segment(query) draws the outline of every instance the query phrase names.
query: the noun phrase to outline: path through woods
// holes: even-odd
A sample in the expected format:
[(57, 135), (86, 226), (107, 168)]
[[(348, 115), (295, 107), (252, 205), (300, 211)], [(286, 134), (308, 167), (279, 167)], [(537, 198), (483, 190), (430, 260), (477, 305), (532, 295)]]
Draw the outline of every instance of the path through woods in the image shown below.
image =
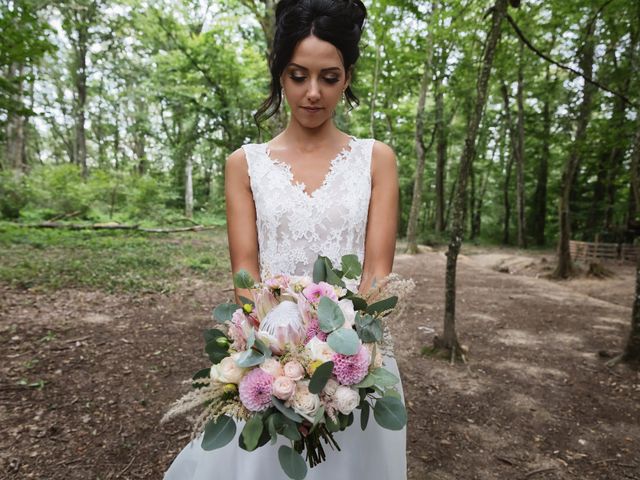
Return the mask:
[[(618, 352), (628, 327), (633, 289), (633, 268), (617, 268), (614, 279), (554, 282), (535, 277), (533, 264), (540, 264), (540, 254), (532, 260), (493, 249), (475, 254), (463, 250), (458, 267), (458, 313), (460, 341), (469, 347), (469, 368), (420, 354), (442, 328), (445, 252), (424, 251), (416, 256), (396, 255), (395, 271), (415, 279), (418, 289), (401, 320), (392, 326), (409, 409), (408, 465), (410, 479), (449, 480), (522, 478), (541, 479), (640, 479), (640, 375), (621, 367), (610, 373), (597, 351)], [(209, 324), (211, 306), (231, 297), (226, 285), (186, 278), (171, 295), (151, 294), (126, 295), (74, 290), (40, 293), (0, 286), (0, 419), (3, 426), (0, 438), (1, 478), (94, 479), (158, 478), (188, 439), (190, 430), (183, 418), (159, 427), (158, 420), (171, 401), (189, 388), (179, 382), (206, 364), (200, 334)], [(518, 274), (501, 273), (489, 267), (502, 262)]]

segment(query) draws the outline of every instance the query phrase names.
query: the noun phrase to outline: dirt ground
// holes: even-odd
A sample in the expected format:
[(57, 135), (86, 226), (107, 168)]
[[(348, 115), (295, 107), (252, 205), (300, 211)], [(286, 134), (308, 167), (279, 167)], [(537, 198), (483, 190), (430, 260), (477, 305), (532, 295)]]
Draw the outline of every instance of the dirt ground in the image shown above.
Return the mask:
[[(620, 350), (629, 322), (634, 281), (632, 267), (612, 265), (615, 276), (604, 280), (583, 278), (555, 283), (543, 278), (553, 254), (470, 248), (460, 257), (458, 271), (457, 329), (462, 343), (468, 347), (468, 365), (451, 365), (442, 359), (422, 353), (442, 327), (445, 253), (426, 249), (415, 257), (397, 253), (394, 270), (417, 281), (417, 290), (402, 316), (391, 326), (409, 410), (408, 463), (410, 480), (489, 479), (640, 479), (640, 374), (623, 366), (610, 370), (600, 352), (614, 354)], [(189, 438), (189, 424), (181, 418), (160, 426), (158, 421), (171, 402), (190, 388), (180, 382), (207, 364), (201, 334), (211, 324), (210, 313), (213, 305), (232, 298), (226, 277), (217, 283), (186, 279), (173, 294), (113, 295), (93, 291), (64, 290), (53, 293), (36, 293), (0, 285), (0, 479), (161, 479), (164, 471)]]

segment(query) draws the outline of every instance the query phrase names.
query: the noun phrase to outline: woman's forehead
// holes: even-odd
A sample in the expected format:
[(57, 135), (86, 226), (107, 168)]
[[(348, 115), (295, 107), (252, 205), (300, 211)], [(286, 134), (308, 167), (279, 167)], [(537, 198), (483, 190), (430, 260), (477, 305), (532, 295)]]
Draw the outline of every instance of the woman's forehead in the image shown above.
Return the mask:
[(310, 70), (315, 70), (320, 71), (332, 68), (343, 68), (341, 55), (338, 49), (331, 43), (320, 39), (312, 35), (300, 41), (295, 48), (289, 64), (293, 63), (300, 67)]

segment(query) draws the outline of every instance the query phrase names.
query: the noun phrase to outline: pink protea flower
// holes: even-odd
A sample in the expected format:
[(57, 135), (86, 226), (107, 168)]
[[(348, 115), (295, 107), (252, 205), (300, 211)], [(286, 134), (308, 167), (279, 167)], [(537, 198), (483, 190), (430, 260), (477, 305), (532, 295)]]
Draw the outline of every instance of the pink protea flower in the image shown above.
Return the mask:
[(239, 385), (239, 392), (240, 400), (247, 409), (251, 411), (263, 411), (271, 405), (272, 386), (274, 377), (260, 368), (255, 368), (242, 378)]
[(264, 283), (270, 288), (276, 290), (274, 289), (279, 289), (284, 290), (288, 288), (291, 279), (289, 275), (285, 274), (280, 274), (273, 277), (267, 278)]
[(242, 350), (246, 349), (246, 340), (252, 329), (251, 323), (241, 308), (238, 308), (232, 315), (228, 331), (228, 334), (232, 341), (232, 345), (235, 350)]
[(334, 288), (332, 284), (322, 281), (318, 283), (312, 283), (303, 289), (303, 293), (310, 302), (315, 303), (319, 301), (321, 297), (326, 296), (337, 302), (338, 301), (338, 297)]
[(370, 354), (366, 347), (361, 344), (359, 351), (354, 355), (347, 355), (335, 353), (332, 359), (334, 363), (333, 373), (341, 384), (346, 385), (353, 385), (363, 380), (367, 374), (370, 361)]
[(312, 317), (307, 325), (306, 336), (304, 343), (306, 344), (313, 338), (317, 336), (320, 340), (325, 341), (328, 335), (327, 333), (322, 331), (319, 326), (319, 322), (317, 317)]

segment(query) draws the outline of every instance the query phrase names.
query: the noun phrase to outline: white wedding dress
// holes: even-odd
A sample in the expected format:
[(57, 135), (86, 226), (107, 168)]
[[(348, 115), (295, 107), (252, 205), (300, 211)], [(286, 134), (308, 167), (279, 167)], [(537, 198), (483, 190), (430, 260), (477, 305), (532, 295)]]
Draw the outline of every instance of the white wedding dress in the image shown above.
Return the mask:
[[(335, 266), (339, 266), (342, 255), (355, 252), (362, 263), (364, 259), (364, 243), (371, 190), (371, 156), (374, 139), (358, 139), (352, 136), (349, 145), (331, 161), (330, 168), (321, 186), (309, 195), (304, 184), (295, 180), (288, 164), (272, 157), (265, 143), (243, 145), (247, 160), (252, 191), (256, 209), (261, 277), (281, 272), (297, 275), (311, 275), (313, 264), (319, 253), (329, 257)], [(360, 428), (360, 410), (356, 408), (352, 425), (345, 430), (335, 433), (334, 437), (340, 447), (340, 452), (323, 443), (327, 460), (308, 470), (306, 480), (406, 480), (406, 427), (398, 431), (387, 430), (377, 425), (372, 411), (365, 432)], [(279, 463), (277, 451), (280, 445), (290, 445), (290, 440), (280, 437), (275, 445), (269, 443), (249, 453), (238, 446), (238, 438), (245, 422), (237, 422), (236, 438), (218, 450), (206, 451), (201, 448), (202, 434), (186, 446), (176, 457), (164, 476), (164, 480), (288, 480)], [(387, 347), (383, 351), (384, 367), (400, 377), (388, 331), (385, 335)], [(397, 388), (405, 401), (400, 383)]]

